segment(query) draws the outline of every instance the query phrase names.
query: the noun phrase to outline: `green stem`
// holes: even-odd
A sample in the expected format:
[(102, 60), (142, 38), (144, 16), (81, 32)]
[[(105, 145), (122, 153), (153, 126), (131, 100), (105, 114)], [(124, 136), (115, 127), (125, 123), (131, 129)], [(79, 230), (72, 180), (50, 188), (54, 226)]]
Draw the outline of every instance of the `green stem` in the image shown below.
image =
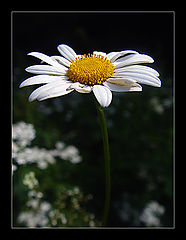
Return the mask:
[(96, 102), (97, 110), (100, 123), (101, 127), (102, 138), (103, 140), (104, 153), (105, 169), (105, 199), (104, 212), (102, 222), (102, 226), (106, 226), (108, 215), (109, 214), (110, 200), (111, 187), (110, 178), (110, 158), (109, 145), (107, 128), (106, 121), (104, 114), (103, 108), (99, 105), (97, 101)]

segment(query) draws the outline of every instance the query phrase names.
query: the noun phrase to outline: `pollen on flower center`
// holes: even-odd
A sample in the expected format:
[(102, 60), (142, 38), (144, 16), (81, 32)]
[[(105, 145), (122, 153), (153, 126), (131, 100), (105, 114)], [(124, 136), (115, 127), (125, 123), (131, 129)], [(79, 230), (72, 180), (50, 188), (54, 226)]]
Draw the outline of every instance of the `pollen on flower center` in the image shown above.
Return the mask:
[(105, 81), (110, 77), (111, 77), (114, 72), (114, 68), (111, 62), (105, 57), (100, 55), (90, 54), (86, 55), (79, 57), (77, 57), (75, 61), (74, 59), (68, 70), (67, 75), (72, 82), (79, 82), (83, 84), (90, 85), (101, 84)]

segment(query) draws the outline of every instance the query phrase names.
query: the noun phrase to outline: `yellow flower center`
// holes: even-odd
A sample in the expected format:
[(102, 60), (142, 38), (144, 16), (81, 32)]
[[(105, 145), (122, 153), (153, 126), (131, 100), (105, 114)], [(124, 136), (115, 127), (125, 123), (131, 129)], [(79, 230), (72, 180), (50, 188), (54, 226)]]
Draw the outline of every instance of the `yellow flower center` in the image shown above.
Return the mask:
[(75, 61), (74, 59), (68, 70), (67, 75), (72, 82), (79, 82), (83, 84), (90, 85), (101, 84), (105, 81), (110, 77), (111, 77), (114, 72), (114, 68), (111, 62), (105, 57), (100, 55), (90, 54), (86, 55), (79, 57), (77, 57)]

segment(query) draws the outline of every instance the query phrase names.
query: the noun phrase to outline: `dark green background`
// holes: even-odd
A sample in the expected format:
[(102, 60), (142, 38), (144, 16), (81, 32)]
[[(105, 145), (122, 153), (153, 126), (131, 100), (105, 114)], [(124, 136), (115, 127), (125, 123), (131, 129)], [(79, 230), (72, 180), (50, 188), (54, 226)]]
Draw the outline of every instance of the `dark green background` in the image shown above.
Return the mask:
[[(74, 92), (65, 96), (40, 102), (29, 103), (27, 99), (29, 95), (35, 87), (18, 89), (20, 82), (32, 75), (25, 72), (25, 68), (39, 62), (32, 57), (26, 56), (28, 52), (36, 51), (51, 55), (60, 55), (57, 50), (57, 46), (62, 43), (71, 46), (78, 54), (91, 53), (95, 50), (106, 52), (126, 50), (134, 50), (151, 56), (155, 61), (151, 66), (159, 72), (162, 83), (162, 88), (143, 86), (143, 92), (121, 93), (113, 93), (113, 99), (111, 105), (105, 109), (105, 113), (108, 125), (111, 157), (111, 175), (112, 187), (111, 208), (108, 225), (113, 227), (144, 226), (137, 218), (147, 203), (153, 200), (164, 206), (166, 211), (161, 219), (162, 226), (172, 227), (173, 223), (173, 57), (173, 13), (169, 12), (90, 12), (64, 12), (36, 13), (13, 12), (12, 17), (13, 77), (13, 123), (24, 121), (33, 124), (37, 132), (37, 137), (34, 141), (39, 147), (52, 148), (56, 141), (63, 141), (68, 144), (75, 145), (80, 151), (83, 161), (66, 172), (64, 168), (53, 169), (54, 178), (51, 182), (51, 187), (61, 181), (80, 186), (81, 190), (86, 194), (90, 193), (95, 197), (88, 208), (95, 213), (97, 219), (101, 219), (104, 200), (104, 169), (102, 143), (93, 94), (81, 94)], [(160, 114), (154, 110), (151, 101), (155, 96), (162, 105), (167, 98), (172, 102), (169, 106), (164, 106), (164, 111)], [(15, 216), (20, 212), (22, 202), (20, 193), (15, 196)], [(122, 209), (129, 215), (126, 220), (120, 217)], [(48, 113), (44, 110), (47, 106), (52, 110)]]

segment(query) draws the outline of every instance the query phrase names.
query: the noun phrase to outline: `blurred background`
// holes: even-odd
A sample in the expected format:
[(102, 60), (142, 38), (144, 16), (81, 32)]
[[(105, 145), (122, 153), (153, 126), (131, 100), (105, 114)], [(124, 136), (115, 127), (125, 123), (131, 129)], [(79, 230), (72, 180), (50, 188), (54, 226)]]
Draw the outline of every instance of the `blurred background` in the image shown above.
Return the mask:
[(96, 50), (108, 53), (113, 51), (134, 50), (151, 56), (156, 61), (150, 66), (159, 72), (163, 87), (157, 88), (143, 85), (143, 92), (119, 93), (113, 93), (113, 99), (111, 104), (105, 111), (109, 134), (111, 161), (111, 207), (107, 226), (114, 227), (173, 227), (173, 56), (173, 13), (168, 12), (37, 12), (12, 12), (13, 84), (13, 155), (12, 159), (13, 167), (13, 227), (90, 227), (99, 226), (102, 217), (104, 202), (104, 162), (101, 135), (93, 94), (81, 94), (74, 92), (68, 95), (39, 102), (28, 103), (28, 97), (36, 86), (19, 89), (20, 83), (32, 75), (23, 70), (28, 66), (38, 64), (38, 60), (26, 54), (33, 51), (41, 52), (50, 55), (60, 55), (56, 49), (59, 44), (66, 44), (73, 48), (77, 54), (91, 53)]

